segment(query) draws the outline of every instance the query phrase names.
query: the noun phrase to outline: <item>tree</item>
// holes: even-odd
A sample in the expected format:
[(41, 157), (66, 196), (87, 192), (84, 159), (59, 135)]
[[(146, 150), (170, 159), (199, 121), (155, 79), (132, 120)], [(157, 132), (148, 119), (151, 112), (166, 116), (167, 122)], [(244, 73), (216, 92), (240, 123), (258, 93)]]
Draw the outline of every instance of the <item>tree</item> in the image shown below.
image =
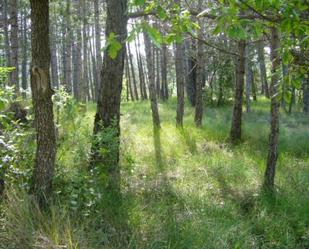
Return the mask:
[(245, 40), (242, 40), (238, 41), (238, 51), (239, 55), (237, 59), (236, 72), (235, 92), (234, 103), (232, 119), (232, 124), (230, 134), (230, 138), (232, 143), (236, 143), (241, 140), (242, 115), (243, 93), (244, 87), (245, 65), (245, 52), (246, 44)]
[(184, 43), (177, 43), (176, 41), (175, 48), (175, 62), (176, 76), (177, 96), (177, 106), (176, 125), (180, 127), (184, 126), (183, 125), (184, 105), (184, 87), (185, 83), (184, 70), (184, 60), (183, 62), (184, 56)]
[(32, 98), (34, 112), (37, 141), (37, 146), (35, 163), (32, 182), (31, 191), (36, 197), (41, 206), (45, 206), (46, 200), (52, 193), (52, 183), (54, 171), (54, 166), (56, 151), (56, 142), (55, 129), (53, 115), (53, 106), (52, 99), (53, 91), (50, 84), (50, 76), (49, 72), (50, 68), (50, 58), (51, 60), (49, 42), (49, 0), (31, 0), (31, 16), (32, 30), (31, 34), (32, 50), (31, 82)]
[(280, 103), (278, 97), (278, 73), (280, 65), (280, 60), (278, 52), (279, 46), (279, 36), (278, 31), (276, 27), (271, 27), (271, 54), (272, 68), (271, 72), (272, 72), (270, 89), (271, 105), (271, 128), (269, 138), (268, 151), (267, 164), (265, 173), (264, 188), (272, 190), (274, 186), (275, 171), (278, 154), (279, 132), (279, 111)]
[(126, 54), (126, 50), (125, 41), (127, 37), (127, 0), (107, 0), (106, 3), (107, 13), (105, 34), (108, 41), (108, 47), (104, 53), (104, 58), (102, 66), (100, 87), (97, 102), (97, 109), (94, 124), (94, 135), (99, 138), (101, 133), (108, 129), (114, 130), (113, 135), (115, 145), (113, 158), (108, 159), (106, 153), (100, 153), (103, 151), (109, 151), (110, 149), (109, 145), (100, 139), (95, 139), (92, 148), (92, 166), (98, 166), (107, 173), (108, 180), (107, 178), (106, 188), (112, 192), (119, 193), (120, 185), (119, 150), (120, 123), (120, 106), (122, 87), (122, 82), (124, 66), (124, 62)]
[(265, 94), (266, 97), (269, 98), (269, 92), (267, 78), (266, 68), (265, 64), (264, 47), (264, 41), (262, 40), (260, 40), (257, 44), (258, 58), (260, 70), (260, 76), (262, 87), (262, 94)]

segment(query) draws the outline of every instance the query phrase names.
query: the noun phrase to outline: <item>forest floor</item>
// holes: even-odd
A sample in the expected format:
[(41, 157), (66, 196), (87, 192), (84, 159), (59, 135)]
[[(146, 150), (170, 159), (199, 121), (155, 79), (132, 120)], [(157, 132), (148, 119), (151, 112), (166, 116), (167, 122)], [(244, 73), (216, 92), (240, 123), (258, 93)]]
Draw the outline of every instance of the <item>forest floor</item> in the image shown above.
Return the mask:
[[(296, 111), (290, 115), (281, 112), (280, 141), (280, 156), (278, 161), (276, 179), (276, 194), (271, 195), (260, 192), (267, 154), (267, 145), (269, 129), (269, 104), (265, 99), (253, 104), (251, 114), (244, 113), (243, 126), (243, 142), (236, 146), (231, 146), (228, 141), (232, 106), (205, 108), (202, 128), (195, 128), (193, 119), (194, 109), (186, 105), (183, 130), (175, 127), (175, 116), (176, 102), (173, 98), (167, 103), (159, 103), (162, 126), (161, 131), (153, 131), (149, 102), (123, 103), (121, 110), (121, 158), (123, 193), (122, 207), (126, 214), (121, 216), (130, 233), (126, 247), (117, 238), (117, 231), (100, 229), (100, 207), (94, 199), (101, 197), (87, 175), (87, 160), (90, 147), (92, 128), (95, 106), (79, 107), (74, 106), (60, 118), (57, 167), (55, 189), (59, 199), (50, 215), (34, 215), (42, 217), (24, 218), (30, 213), (25, 204), (20, 204), (21, 194), (11, 194), (11, 204), (6, 204), (11, 216), (12, 230), (5, 235), (7, 240), (22, 233), (25, 241), (35, 248), (58, 248), (56, 245), (65, 245), (65, 248), (150, 248), (154, 249), (251, 248), (309, 248), (309, 117)], [(39, 247), (45, 243), (55, 245), (55, 247)], [(23, 206), (24, 211), (17, 211), (17, 207)]]

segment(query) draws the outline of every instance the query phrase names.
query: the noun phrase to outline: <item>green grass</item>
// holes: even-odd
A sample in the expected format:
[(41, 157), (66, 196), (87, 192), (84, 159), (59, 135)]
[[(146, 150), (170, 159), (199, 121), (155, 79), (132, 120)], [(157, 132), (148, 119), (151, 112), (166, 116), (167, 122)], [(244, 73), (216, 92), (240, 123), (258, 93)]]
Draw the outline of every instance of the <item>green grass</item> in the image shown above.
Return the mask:
[[(176, 100), (172, 99), (167, 103), (159, 103), (162, 126), (159, 132), (153, 130), (149, 102), (123, 103), (121, 110), (121, 156), (123, 195), (122, 204), (116, 204), (112, 209), (120, 209), (123, 214), (118, 222), (125, 224), (127, 233), (126, 244), (121, 238), (125, 237), (111, 227), (106, 226), (101, 214), (105, 210), (100, 206), (91, 205), (91, 200), (96, 197), (95, 189), (93, 196), (87, 169), (87, 160), (90, 148), (93, 118), (95, 109), (93, 105), (88, 106), (86, 111), (70, 119), (62, 118), (59, 130), (60, 135), (55, 186), (57, 196), (51, 212), (54, 216), (50, 219), (47, 214), (34, 215), (30, 212), (26, 195), (8, 192), (13, 199), (4, 205), (8, 218), (4, 215), (4, 224), (12, 229), (0, 235), (0, 241), (10, 241), (23, 226), (28, 231), (23, 248), (55, 248), (60, 245), (64, 245), (68, 248), (115, 248), (154, 249), (251, 248), (309, 248), (309, 117), (299, 112), (288, 115), (281, 112), (280, 141), (280, 155), (277, 167), (276, 184), (276, 194), (271, 196), (260, 191), (266, 162), (269, 125), (269, 104), (265, 99), (253, 104), (252, 113), (244, 114), (243, 125), (243, 142), (236, 146), (231, 146), (228, 142), (232, 106), (225, 106), (217, 108), (206, 108), (202, 128), (195, 128), (193, 119), (194, 109), (186, 105), (183, 129), (176, 129), (175, 124)], [(41, 239), (50, 242), (49, 247), (35, 247)], [(82, 206), (78, 203), (89, 203)]]

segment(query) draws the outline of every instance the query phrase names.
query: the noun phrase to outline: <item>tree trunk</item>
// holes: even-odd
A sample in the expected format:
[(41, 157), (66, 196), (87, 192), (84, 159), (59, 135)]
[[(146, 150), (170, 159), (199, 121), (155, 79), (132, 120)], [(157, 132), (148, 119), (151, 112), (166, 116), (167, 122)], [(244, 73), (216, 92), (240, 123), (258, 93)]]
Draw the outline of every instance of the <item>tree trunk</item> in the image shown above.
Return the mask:
[(56, 29), (54, 25), (52, 23), (51, 25), (51, 32), (50, 36), (51, 40), (51, 70), (52, 86), (56, 88), (57, 90), (59, 87), (58, 68), (58, 66), (57, 51), (55, 38), (56, 36)]
[(88, 48), (88, 44), (87, 25), (88, 27), (87, 18), (89, 13), (88, 13), (86, 4), (86, 0), (82, 0), (82, 6), (83, 26), (82, 32), (83, 40), (83, 67), (84, 76), (83, 78), (85, 90), (84, 88), (85, 96), (85, 98), (88, 102), (90, 99), (90, 95), (89, 72), (89, 68), (88, 63), (89, 65)]
[(197, 42), (197, 56), (196, 61), (197, 65), (196, 74), (196, 91), (195, 112), (195, 123), (198, 128), (202, 125), (203, 111), (203, 95), (204, 75), (204, 46), (202, 40), (203, 39), (202, 34), (202, 30), (200, 30), (199, 33), (199, 38), (200, 38)]
[(26, 97), (26, 92), (28, 88), (28, 75), (27, 71), (28, 57), (28, 46), (27, 27), (27, 19), (26, 14), (27, 16), (26, 10), (24, 10), (22, 22), (22, 63), (22, 86), (23, 92), (22, 94), (25, 99)]
[(19, 73), (18, 52), (19, 49), (18, 44), (18, 19), (17, 12), (18, 8), (17, 4), (17, 0), (10, 0), (10, 8), (11, 28), (11, 57), (10, 61), (12, 67), (15, 67), (15, 70), (10, 73), (10, 85), (14, 85), (15, 87), (15, 92), (18, 96), (19, 92)]
[(155, 85), (155, 70), (153, 62), (153, 52), (150, 39), (148, 34), (144, 32), (143, 34), (144, 36), (145, 49), (148, 73), (149, 85), (149, 95), (151, 103), (152, 116), (154, 128), (160, 128), (160, 120), (158, 108), (156, 92)]
[(49, 28), (49, 0), (31, 0), (31, 16), (32, 30), (31, 34), (32, 50), (31, 85), (33, 106), (34, 110), (37, 139), (37, 144), (36, 157), (31, 188), (31, 192), (35, 194), (40, 205), (44, 206), (47, 198), (52, 194), (52, 183), (54, 171), (54, 166), (56, 151), (56, 143), (55, 130), (53, 116), (53, 108), (52, 97), (53, 91), (50, 84), (50, 76), (49, 72), (50, 66)]
[(168, 91), (167, 74), (167, 47), (166, 43), (163, 43), (162, 45), (161, 62), (161, 83), (162, 81), (161, 90), (161, 96), (164, 101), (168, 99)]
[(126, 80), (127, 86), (128, 88), (131, 101), (135, 101), (134, 95), (133, 93), (131, 81), (131, 77), (129, 68), (129, 64), (128, 55), (126, 55), (125, 62), (125, 66)]
[(242, 115), (243, 93), (244, 87), (245, 63), (245, 52), (246, 44), (244, 40), (242, 40), (238, 42), (238, 62), (236, 66), (236, 76), (235, 93), (234, 104), (232, 120), (232, 124), (231, 128), (230, 135), (231, 142), (235, 144), (236, 143), (241, 140)]
[(277, 28), (273, 27), (271, 29), (271, 51), (272, 71), (270, 91), (271, 97), (271, 126), (269, 138), (267, 164), (265, 173), (264, 186), (267, 190), (272, 190), (274, 186), (275, 170), (278, 156), (279, 124), (279, 111), (280, 103), (278, 97), (278, 92), (279, 94), (278, 87), (278, 72), (280, 65), (280, 61), (278, 53), (279, 45), (279, 37)]
[[(107, 12), (105, 37), (109, 37), (110, 33), (114, 31), (116, 39), (122, 44), (121, 50), (119, 50), (115, 59), (111, 58), (105, 50), (104, 59), (102, 66), (100, 87), (94, 124), (94, 135), (101, 135), (109, 129), (113, 129), (113, 144), (106, 143), (103, 139), (95, 139), (92, 148), (93, 155), (92, 160), (92, 166), (98, 166), (105, 171), (108, 178), (106, 184), (106, 189), (112, 193), (119, 194), (120, 192), (120, 180), (119, 153), (120, 119), (120, 107), (122, 87), (123, 73), (126, 50), (125, 41), (127, 37), (127, 0), (106, 0)], [(108, 155), (101, 151), (109, 151)]]
[(138, 95), (136, 79), (135, 75), (135, 71), (132, 56), (133, 58), (133, 54), (131, 52), (130, 46), (131, 45), (127, 44), (128, 49), (128, 53), (127, 54), (129, 58), (129, 60), (131, 71), (132, 78), (134, 91), (134, 94), (137, 101), (139, 100), (139, 95)]
[(184, 67), (183, 63), (184, 55), (184, 44), (182, 43), (176, 43), (175, 48), (176, 48), (175, 55), (175, 64), (176, 76), (177, 96), (177, 104), (176, 121), (176, 125), (182, 128), (183, 124), (184, 106), (184, 79), (185, 81), (184, 74)]
[(262, 39), (261, 41), (259, 41), (257, 45), (259, 66), (260, 66), (260, 76), (262, 87), (262, 94), (265, 94), (266, 97), (269, 98), (269, 90), (268, 86), (266, 68), (265, 64), (264, 47), (264, 43)]
[(72, 36), (71, 17), (71, 0), (66, 0), (66, 21), (65, 19), (66, 27), (66, 62), (65, 77), (66, 81), (65, 83), (67, 92), (70, 94), (72, 94), (72, 59), (71, 61), (72, 55)]
[(246, 56), (245, 65), (246, 83), (246, 112), (249, 113), (251, 112), (251, 102), (250, 98), (251, 94), (251, 89), (253, 81), (253, 77), (252, 62), (250, 52), (250, 47), (248, 46), (246, 46)]
[(144, 71), (143, 62), (142, 56), (141, 55), (139, 51), (140, 47), (141, 47), (140, 44), (139, 37), (137, 37), (137, 45), (138, 49), (136, 49), (137, 56), (139, 65), (139, 72), (141, 88), (141, 92), (143, 92), (143, 98), (144, 100), (148, 99), (147, 92), (146, 83), (146, 79)]
[(4, 18), (4, 38), (5, 42), (6, 60), (6, 66), (11, 66), (11, 62), (10, 39), (8, 28), (9, 28), (8, 11), (8, 0), (4, 0), (3, 12)]
[(96, 72), (93, 72), (96, 74), (95, 81), (96, 79), (95, 86), (95, 92), (98, 93), (100, 86), (99, 86), (101, 82), (101, 74), (100, 74), (102, 66), (101, 46), (101, 35), (100, 16), (100, 8), (99, 1), (101, 0), (94, 0), (94, 6), (95, 32), (95, 42), (96, 62)]
[(192, 107), (194, 107), (196, 103), (196, 61), (193, 54), (191, 53), (196, 50), (195, 41), (191, 41), (191, 49), (189, 49), (188, 54), (189, 54), (188, 59), (188, 79), (186, 85), (186, 90), (188, 99)]

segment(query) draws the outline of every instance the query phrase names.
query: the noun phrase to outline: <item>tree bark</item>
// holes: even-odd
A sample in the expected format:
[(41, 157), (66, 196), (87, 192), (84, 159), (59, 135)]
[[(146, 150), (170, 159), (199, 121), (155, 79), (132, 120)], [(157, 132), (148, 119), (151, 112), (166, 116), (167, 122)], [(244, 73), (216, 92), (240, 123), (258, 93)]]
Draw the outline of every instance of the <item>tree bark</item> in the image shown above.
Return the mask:
[(8, 0), (4, 0), (3, 4), (4, 4), (3, 8), (4, 22), (4, 38), (5, 42), (6, 60), (6, 64), (8, 67), (11, 66), (11, 62), (10, 39), (8, 28), (9, 28), (8, 7)]
[(71, 0), (66, 0), (66, 21), (65, 19), (66, 27), (66, 45), (66, 62), (65, 77), (65, 81), (66, 89), (69, 94), (72, 94), (72, 59), (71, 61), (72, 55), (72, 36), (71, 17)]
[(101, 82), (101, 73), (100, 75), (102, 64), (101, 45), (101, 35), (100, 16), (100, 8), (99, 1), (101, 0), (94, 0), (94, 7), (95, 31), (95, 42), (96, 62), (96, 72), (93, 72), (96, 74), (95, 81), (96, 79), (95, 86), (95, 92), (98, 93), (100, 86), (99, 86)]
[(153, 62), (153, 52), (149, 35), (145, 32), (143, 33), (144, 37), (145, 49), (146, 55), (147, 67), (149, 83), (149, 95), (151, 104), (152, 116), (154, 128), (160, 128), (160, 120), (158, 108), (156, 92), (155, 85), (155, 70)]
[(249, 113), (251, 112), (251, 98), (250, 100), (252, 86), (253, 84), (253, 77), (252, 62), (250, 52), (250, 47), (248, 46), (246, 46), (246, 55), (245, 66), (246, 84), (246, 92), (245, 90), (246, 96), (246, 112)]
[(15, 68), (15, 70), (10, 73), (10, 85), (14, 85), (15, 87), (15, 92), (18, 96), (19, 92), (19, 71), (18, 54), (19, 50), (18, 41), (18, 20), (17, 11), (18, 9), (17, 0), (10, 0), (10, 9), (11, 29), (11, 56), (10, 63), (11, 61), (11, 66)]
[(235, 91), (234, 104), (232, 120), (232, 124), (231, 128), (230, 135), (231, 142), (235, 144), (236, 143), (241, 140), (242, 114), (243, 94), (244, 86), (245, 64), (245, 52), (246, 44), (244, 40), (240, 40), (238, 43), (238, 55), (239, 53), (238, 59), (237, 57), (238, 62), (236, 66), (236, 78)]
[(176, 122), (176, 126), (182, 127), (183, 125), (184, 105), (184, 79), (185, 81), (184, 74), (184, 67), (183, 63), (184, 55), (184, 44), (182, 43), (176, 43), (175, 46), (175, 64), (176, 76), (177, 96), (177, 103)]
[[(122, 44), (121, 50), (119, 50), (115, 59), (111, 58), (105, 50), (104, 59), (102, 66), (100, 87), (94, 124), (94, 135), (99, 135), (103, 133), (108, 129), (112, 129), (115, 146), (111, 148), (111, 145), (99, 139), (95, 139), (92, 148), (93, 155), (92, 158), (92, 165), (101, 167), (103, 171), (106, 170), (107, 178), (106, 189), (111, 191), (113, 193), (120, 194), (120, 180), (119, 153), (120, 120), (120, 106), (121, 98), (124, 63), (126, 51), (125, 41), (127, 37), (127, 0), (106, 0), (107, 14), (105, 36), (109, 37), (110, 33), (114, 31), (116, 39)], [(111, 155), (106, 155), (106, 153), (101, 153), (102, 150), (112, 153)]]
[(24, 10), (22, 22), (22, 64), (22, 86), (23, 92), (22, 94), (25, 99), (26, 97), (26, 92), (28, 88), (28, 75), (27, 71), (28, 59), (28, 46), (27, 27), (27, 16), (26, 18), (27, 12), (28, 11)]
[(191, 43), (191, 48), (187, 50), (189, 55), (188, 58), (188, 79), (186, 85), (186, 90), (188, 99), (192, 107), (194, 107), (196, 103), (196, 61), (195, 57), (192, 53), (196, 50), (195, 41), (192, 40)]
[(204, 46), (202, 40), (202, 30), (200, 30), (199, 33), (199, 38), (200, 38), (197, 42), (197, 56), (196, 61), (197, 65), (196, 74), (196, 91), (195, 110), (195, 123), (198, 128), (202, 125), (203, 111), (203, 96), (204, 76)]
[(162, 81), (161, 92), (162, 100), (166, 101), (167, 100), (169, 96), (168, 91), (167, 74), (167, 47), (166, 43), (163, 43), (162, 45), (161, 62), (161, 83)]
[(87, 19), (89, 13), (88, 13), (86, 4), (86, 0), (82, 0), (82, 7), (81, 5), (83, 20), (83, 26), (82, 30), (83, 42), (83, 74), (84, 72), (83, 78), (84, 84), (85, 100), (89, 101), (90, 99), (90, 88), (89, 77), (90, 79), (89, 72), (89, 68), (88, 63), (89, 65), (88, 48), (88, 41), (87, 28), (88, 24)]
[(54, 166), (56, 151), (56, 141), (53, 114), (53, 108), (52, 97), (53, 91), (50, 84), (50, 76), (49, 72), (51, 55), (50, 57), (49, 36), (49, 0), (31, 0), (31, 16), (32, 30), (31, 34), (32, 50), (31, 81), (32, 98), (35, 117), (35, 121), (37, 137), (37, 144), (36, 157), (31, 188), (31, 192), (34, 193), (40, 205), (43, 206), (46, 204), (46, 199), (52, 194), (52, 183), (54, 172)]
[(269, 190), (273, 190), (274, 186), (274, 182), (276, 165), (278, 156), (279, 130), (279, 112), (280, 102), (278, 98), (279, 91), (278, 82), (278, 72), (280, 65), (280, 59), (278, 54), (279, 44), (279, 36), (277, 28), (273, 27), (271, 29), (271, 51), (272, 71), (270, 91), (271, 97), (271, 126), (269, 138), (268, 151), (267, 165), (266, 167), (264, 183), (264, 187)]
[(133, 54), (131, 52), (130, 46), (131, 45), (127, 44), (128, 49), (128, 53), (127, 54), (129, 58), (129, 60), (131, 71), (133, 85), (134, 93), (135, 97), (138, 102), (139, 98), (137, 87), (136, 79), (135, 75), (135, 71), (132, 56), (133, 58)]

